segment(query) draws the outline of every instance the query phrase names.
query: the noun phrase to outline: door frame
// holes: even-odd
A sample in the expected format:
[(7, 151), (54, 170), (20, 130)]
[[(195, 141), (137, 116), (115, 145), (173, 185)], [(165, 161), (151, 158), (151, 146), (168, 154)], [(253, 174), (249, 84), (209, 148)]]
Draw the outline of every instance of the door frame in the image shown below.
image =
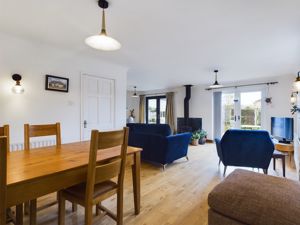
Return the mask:
[(112, 112), (113, 120), (113, 127), (115, 130), (116, 124), (116, 79), (112, 78), (105, 77), (104, 75), (96, 75), (88, 73), (82, 72), (80, 74), (80, 141), (83, 141), (84, 139), (84, 96), (83, 89), (84, 91), (83, 83), (84, 77), (90, 77), (106, 79), (111, 80), (114, 82), (114, 88), (113, 93), (114, 91), (113, 102), (114, 100), (113, 107), (113, 114)]
[[(267, 89), (268, 87), (261, 85), (263, 86), (256, 86), (240, 87), (225, 89), (220, 92), (225, 93), (232, 93), (234, 94), (234, 98), (238, 100), (240, 103), (241, 99), (241, 93), (244, 92), (256, 92), (260, 91), (261, 93), (261, 113), (262, 111), (261, 118), (261, 129), (269, 130), (267, 128), (266, 117), (267, 119), (267, 105), (265, 101), (264, 100), (267, 96), (266, 97)], [(235, 104), (234, 107), (235, 112), (235, 116), (242, 118), (241, 117), (241, 105), (239, 104)], [(239, 118), (238, 123), (235, 123), (235, 128), (237, 128), (237, 124), (238, 125), (240, 129), (241, 123), (240, 119)], [(223, 122), (221, 117), (221, 128), (221, 132), (223, 132)]]

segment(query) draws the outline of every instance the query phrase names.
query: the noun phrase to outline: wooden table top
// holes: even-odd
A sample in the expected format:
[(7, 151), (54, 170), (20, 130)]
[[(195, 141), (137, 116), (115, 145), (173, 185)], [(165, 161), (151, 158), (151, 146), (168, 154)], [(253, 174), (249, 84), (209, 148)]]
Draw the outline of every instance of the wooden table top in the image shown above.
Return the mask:
[[(7, 172), (7, 184), (9, 185), (14, 184), (28, 180), (37, 178), (69, 170), (80, 167), (87, 166), (89, 157), (90, 141), (85, 141), (83, 142), (78, 142), (74, 143), (64, 144), (57, 148), (56, 146), (45, 147), (33, 149), (29, 151), (22, 151), (10, 152), (7, 156), (8, 161), (7, 162), (8, 171)], [(117, 156), (120, 152), (120, 147), (116, 147), (100, 151), (99, 151), (97, 160), (100, 161), (108, 159)], [(142, 149), (128, 146), (127, 155), (142, 151)]]

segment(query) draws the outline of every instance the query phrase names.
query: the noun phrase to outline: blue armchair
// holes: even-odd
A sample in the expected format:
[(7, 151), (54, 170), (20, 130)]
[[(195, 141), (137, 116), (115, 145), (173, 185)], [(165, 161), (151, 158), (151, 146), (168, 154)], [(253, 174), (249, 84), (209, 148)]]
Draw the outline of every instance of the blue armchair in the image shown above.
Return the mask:
[(129, 128), (129, 145), (143, 148), (143, 151), (141, 153), (141, 158), (146, 161), (157, 163), (163, 165), (164, 169), (166, 164), (169, 164), (178, 159), (183, 157), (187, 157), (188, 146), (191, 138), (191, 133), (185, 133), (174, 135), (173, 136), (169, 125), (165, 124), (155, 125), (157, 124), (126, 124)]
[(274, 145), (272, 141), (268, 132), (263, 130), (243, 130), (233, 129), (226, 131), (221, 140), (215, 139), (216, 146), (218, 155), (220, 160), (219, 165), (221, 161), (225, 165), (224, 172), (225, 176), (227, 166), (249, 167), (256, 168), (261, 168), (266, 174), (274, 151)]

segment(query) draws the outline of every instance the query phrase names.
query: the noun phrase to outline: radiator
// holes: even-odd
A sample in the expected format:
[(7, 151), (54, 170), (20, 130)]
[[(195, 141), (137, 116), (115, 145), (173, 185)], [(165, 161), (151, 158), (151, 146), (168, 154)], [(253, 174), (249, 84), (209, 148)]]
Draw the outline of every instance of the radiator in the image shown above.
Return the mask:
[[(30, 148), (32, 149), (36, 148), (49, 146), (56, 145), (56, 140), (54, 139), (49, 139), (47, 140), (40, 140), (32, 141), (30, 144)], [(10, 150), (11, 152), (15, 151), (19, 151), (24, 150), (24, 143), (12, 143), (14, 144), (10, 144)]]

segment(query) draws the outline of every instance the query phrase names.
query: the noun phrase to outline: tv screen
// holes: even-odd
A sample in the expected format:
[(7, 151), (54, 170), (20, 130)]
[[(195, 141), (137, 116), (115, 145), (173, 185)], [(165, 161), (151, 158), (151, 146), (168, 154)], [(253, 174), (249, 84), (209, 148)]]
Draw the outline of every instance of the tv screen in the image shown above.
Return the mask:
[(293, 122), (293, 118), (277, 117), (272, 117), (271, 120), (271, 135), (275, 138), (282, 142), (288, 142), (286, 143), (293, 141), (293, 135), (294, 129)]

